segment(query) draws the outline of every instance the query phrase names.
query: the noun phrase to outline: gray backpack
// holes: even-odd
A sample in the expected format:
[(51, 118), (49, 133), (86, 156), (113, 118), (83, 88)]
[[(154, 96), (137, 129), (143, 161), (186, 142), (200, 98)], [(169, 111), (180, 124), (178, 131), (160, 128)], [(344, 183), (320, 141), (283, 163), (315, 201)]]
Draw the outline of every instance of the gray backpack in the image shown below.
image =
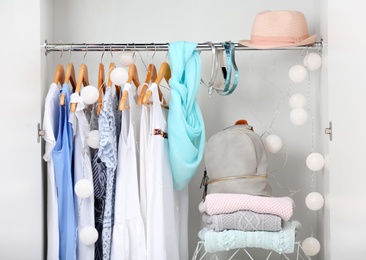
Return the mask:
[(207, 141), (205, 149), (205, 156), (204, 158), (206, 167), (201, 186), (205, 186), (205, 190), (204, 195), (214, 193), (239, 193), (262, 196), (271, 196), (272, 191), (267, 179), (268, 175), (268, 165), (266, 152), (260, 136), (254, 132), (252, 127), (247, 124), (245, 120), (239, 120), (236, 124), (221, 131), (215, 134)]

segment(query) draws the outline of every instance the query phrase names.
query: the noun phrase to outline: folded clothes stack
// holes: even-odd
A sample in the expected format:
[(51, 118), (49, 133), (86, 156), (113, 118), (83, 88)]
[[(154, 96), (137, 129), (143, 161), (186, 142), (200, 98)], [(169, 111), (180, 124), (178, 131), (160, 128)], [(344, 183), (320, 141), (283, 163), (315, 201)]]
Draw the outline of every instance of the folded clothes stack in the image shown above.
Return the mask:
[(280, 254), (294, 252), (294, 246), (296, 231), (301, 228), (301, 224), (297, 221), (291, 221), (294, 204), (292, 199), (288, 197), (268, 197), (244, 194), (224, 193), (213, 193), (207, 195), (204, 200), (199, 204), (199, 210), (202, 214), (202, 219), (206, 226), (198, 234), (201, 240), (203, 240), (206, 252), (211, 252), (226, 251), (232, 249), (252, 247), (273, 250)]

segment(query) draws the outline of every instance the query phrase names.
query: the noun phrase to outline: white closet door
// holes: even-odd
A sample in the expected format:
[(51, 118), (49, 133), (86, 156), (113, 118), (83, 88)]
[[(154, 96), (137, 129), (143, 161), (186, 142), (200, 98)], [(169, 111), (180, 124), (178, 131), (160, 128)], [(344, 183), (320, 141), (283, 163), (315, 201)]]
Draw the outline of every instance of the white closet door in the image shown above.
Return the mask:
[(328, 244), (326, 245), (327, 259), (337, 260), (348, 259), (360, 260), (366, 258), (366, 251), (364, 235), (366, 231), (366, 190), (365, 186), (366, 180), (366, 120), (366, 82), (365, 78), (366, 68), (365, 64), (366, 54), (365, 50), (366, 42), (365, 26), (366, 22), (366, 17), (363, 9), (359, 7), (360, 2), (356, 0), (345, 1), (337, 0), (328, 1), (328, 71), (329, 117), (333, 124), (333, 139), (329, 147), (329, 175), (324, 177), (329, 180), (328, 191), (326, 195), (326, 230), (330, 230), (326, 235)]
[(0, 218), (1, 227), (0, 238), (0, 259), (38, 260), (44, 258), (43, 231), (44, 233), (43, 182), (41, 163), (41, 144), (37, 142), (37, 123), (41, 121), (41, 106), (42, 102), (40, 92), (41, 87), (40, 30), (40, 0), (16, 1), (0, 1), (0, 32), (2, 36), (0, 43), (0, 72), (2, 81), (0, 85), (1, 105), (1, 127), (0, 134), (1, 138), (0, 202), (1, 211)]

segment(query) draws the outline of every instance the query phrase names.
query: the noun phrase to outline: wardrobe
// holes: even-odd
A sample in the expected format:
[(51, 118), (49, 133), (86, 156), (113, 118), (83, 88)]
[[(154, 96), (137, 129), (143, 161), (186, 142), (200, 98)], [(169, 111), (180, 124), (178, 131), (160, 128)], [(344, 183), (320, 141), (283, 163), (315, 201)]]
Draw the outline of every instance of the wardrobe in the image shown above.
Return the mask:
[[(25, 1), (17, 0), (0, 2), (0, 18), (2, 38), (0, 45), (0, 65), (4, 81), (1, 85), (2, 98), (1, 107), (3, 112), (1, 134), (3, 142), (0, 177), (0, 203), (2, 210), (0, 220), (3, 225), (0, 237), (0, 259), (44, 259), (46, 254), (46, 209), (46, 168), (43, 159), (43, 143), (38, 134), (42, 126), (44, 100), (58, 62), (65, 64), (72, 59), (77, 69), (83, 60), (88, 65), (90, 82), (96, 82), (98, 66), (102, 52), (51, 52), (46, 55), (42, 46), (46, 40), (51, 43), (163, 43), (178, 41), (206, 42), (236, 41), (250, 38), (251, 27), (256, 13), (265, 10), (298, 10), (305, 14), (311, 34), (318, 33), (318, 40), (323, 39), (326, 45), (321, 50), (323, 63), (320, 70), (311, 73), (310, 80), (300, 85), (289, 86), (288, 70), (291, 66), (302, 62), (304, 53), (300, 51), (236, 51), (236, 60), (240, 74), (240, 81), (236, 91), (229, 96), (209, 95), (206, 88), (201, 87), (198, 100), (204, 117), (206, 129), (206, 139), (239, 119), (246, 119), (261, 135), (271, 126), (285, 140), (286, 152), (268, 157), (275, 178), (270, 181), (276, 196), (290, 195), (293, 190), (298, 191), (293, 196), (295, 202), (294, 217), (303, 224), (297, 237), (299, 241), (312, 235), (320, 241), (321, 251), (311, 259), (363, 259), (366, 252), (363, 235), (366, 231), (365, 220), (366, 214), (364, 181), (366, 137), (363, 133), (365, 104), (364, 99), (363, 61), (366, 57), (364, 49), (366, 38), (362, 33), (366, 19), (357, 1), (326, 0), (298, 1), (283, 0), (274, 2), (222, 1), (135, 1), (37, 0)], [(190, 184), (189, 250), (192, 255), (198, 241), (197, 233), (202, 226), (198, 207), (203, 191), (199, 188), (204, 168), (204, 160)], [(293, 126), (289, 119), (288, 95), (301, 91), (309, 98), (312, 116), (305, 126)], [(326, 163), (322, 171), (312, 173), (306, 168), (305, 159), (311, 149), (324, 155)], [(323, 194), (326, 202), (321, 211), (309, 211), (305, 205), (305, 196), (313, 190)], [(152, 57), (153, 52), (138, 52), (136, 62), (140, 73), (145, 77), (144, 63)], [(210, 52), (202, 52), (202, 75), (207, 79), (210, 74)], [(117, 62), (119, 53), (106, 51), (104, 57), (106, 64), (113, 59)], [(166, 58), (166, 52), (157, 52), (153, 61), (159, 66)], [(324, 131), (332, 121), (333, 141)], [(262, 259), (260, 250), (254, 250), (255, 259)]]

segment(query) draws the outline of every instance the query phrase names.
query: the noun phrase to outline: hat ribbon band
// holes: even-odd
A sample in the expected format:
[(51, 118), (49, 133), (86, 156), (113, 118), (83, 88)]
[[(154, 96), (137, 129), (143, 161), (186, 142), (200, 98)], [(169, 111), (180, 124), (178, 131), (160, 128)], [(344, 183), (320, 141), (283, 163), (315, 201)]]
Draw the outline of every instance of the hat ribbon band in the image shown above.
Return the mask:
[(289, 43), (287, 44), (297, 43), (302, 41), (308, 38), (310, 36), (307, 34), (300, 37), (290, 37), (270, 36), (264, 36), (252, 35), (251, 38), (250, 43), (253, 44), (262, 44), (266, 43), (270, 44), (283, 43)]

